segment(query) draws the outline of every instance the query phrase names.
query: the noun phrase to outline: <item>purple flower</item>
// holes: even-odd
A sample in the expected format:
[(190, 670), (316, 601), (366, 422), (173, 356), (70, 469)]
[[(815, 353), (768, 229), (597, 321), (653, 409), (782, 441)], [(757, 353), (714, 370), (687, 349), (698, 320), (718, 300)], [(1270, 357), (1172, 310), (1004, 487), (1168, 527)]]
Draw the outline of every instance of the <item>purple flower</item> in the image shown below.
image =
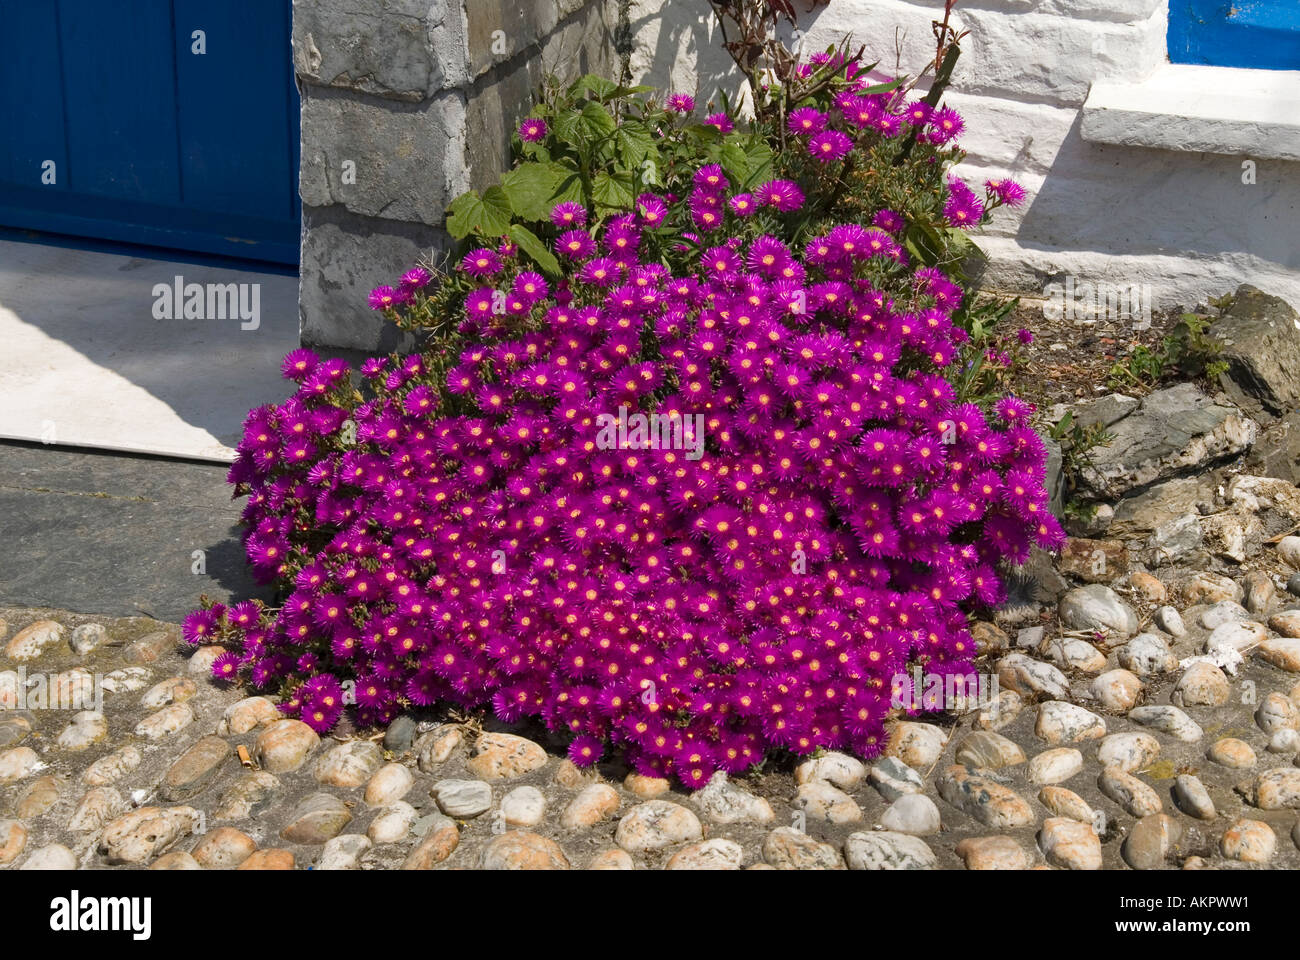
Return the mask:
[(544, 139), (548, 131), (547, 123), (539, 118), (528, 118), (521, 123), (517, 132), (522, 141), (532, 143), (539, 142)]
[(808, 145), (808, 152), (823, 163), (844, 157), (852, 149), (853, 141), (846, 135), (836, 130), (826, 130), (812, 137)]
[(669, 111), (680, 114), (689, 114), (694, 111), (696, 105), (694, 100), (691, 96), (684, 94), (675, 94), (670, 96), (667, 101), (667, 107)]

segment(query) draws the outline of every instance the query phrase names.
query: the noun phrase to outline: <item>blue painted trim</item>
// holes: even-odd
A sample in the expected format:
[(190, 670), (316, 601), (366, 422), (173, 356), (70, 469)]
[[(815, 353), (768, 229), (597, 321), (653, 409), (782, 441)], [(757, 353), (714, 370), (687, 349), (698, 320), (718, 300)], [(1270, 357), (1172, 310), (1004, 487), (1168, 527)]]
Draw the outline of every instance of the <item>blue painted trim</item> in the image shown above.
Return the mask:
[(1170, 0), (1167, 46), (1171, 62), (1242, 68), (1300, 70), (1300, 4), (1295, 0)]

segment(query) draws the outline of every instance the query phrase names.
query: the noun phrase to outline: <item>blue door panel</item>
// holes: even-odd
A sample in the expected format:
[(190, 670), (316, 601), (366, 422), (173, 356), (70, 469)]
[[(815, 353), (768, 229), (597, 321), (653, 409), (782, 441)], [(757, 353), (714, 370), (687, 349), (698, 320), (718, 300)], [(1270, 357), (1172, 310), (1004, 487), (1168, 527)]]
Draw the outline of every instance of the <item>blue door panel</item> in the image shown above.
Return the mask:
[[(289, 0), (0, 0), (0, 224), (288, 263), (297, 263), (300, 211), (297, 194), (298, 98), (292, 74)], [(57, 183), (42, 184), (40, 166), (48, 159), (57, 163)], [(194, 50), (194, 31), (203, 31), (203, 53)]]
[(1171, 62), (1247, 68), (1300, 70), (1300, 3), (1295, 0), (1170, 0), (1168, 35), (1168, 49)]
[[(0, 0), (0, 15), (5, 28), (0, 31), (0, 138), (0, 182), (39, 186), (46, 161), (52, 162), (55, 181), (47, 190), (67, 190), (67, 152), (62, 119), (63, 86), (60, 59), (47, 52), (59, 50), (58, 10), (54, 3), (16, 3)], [(46, 51), (47, 55), (35, 56), (35, 50)]]

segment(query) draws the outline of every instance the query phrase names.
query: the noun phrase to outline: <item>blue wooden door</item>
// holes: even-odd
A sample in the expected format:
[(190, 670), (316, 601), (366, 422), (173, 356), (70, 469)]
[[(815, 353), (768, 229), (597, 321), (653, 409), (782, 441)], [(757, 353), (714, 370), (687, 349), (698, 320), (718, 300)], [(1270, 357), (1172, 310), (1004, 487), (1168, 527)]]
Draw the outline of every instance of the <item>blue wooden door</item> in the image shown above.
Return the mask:
[(1169, 57), (1171, 62), (1247, 68), (1300, 70), (1300, 0), (1170, 0), (1168, 34)]
[(286, 263), (298, 261), (300, 210), (297, 186), (299, 124), (290, 45), (290, 0), (0, 0), (0, 225)]

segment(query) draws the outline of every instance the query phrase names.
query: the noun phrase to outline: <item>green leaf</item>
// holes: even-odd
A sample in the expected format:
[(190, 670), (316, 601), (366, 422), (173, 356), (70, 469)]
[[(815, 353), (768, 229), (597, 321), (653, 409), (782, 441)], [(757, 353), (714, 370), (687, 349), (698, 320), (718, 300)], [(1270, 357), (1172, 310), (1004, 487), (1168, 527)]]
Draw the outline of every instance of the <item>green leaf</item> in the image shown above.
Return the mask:
[(447, 230), (455, 239), (462, 239), (471, 234), (490, 238), (503, 235), (509, 227), (511, 218), (511, 207), (503, 190), (497, 185), (486, 190), (481, 198), (475, 190), (462, 195), (451, 204), (447, 221)]
[(537, 236), (521, 224), (516, 224), (510, 227), (509, 234), (512, 240), (540, 266), (543, 271), (550, 276), (557, 277), (561, 275), (561, 268), (557, 259)]
[(568, 93), (573, 96), (577, 96), (590, 92), (603, 101), (617, 95), (619, 88), (617, 84), (603, 77), (593, 74), (588, 74), (580, 78), (570, 86)]
[(564, 202), (575, 202), (582, 203), (585, 207), (589, 205), (589, 199), (585, 196), (581, 176), (577, 168), (568, 164), (556, 163), (551, 166), (556, 173), (557, 183), (552, 196), (552, 205)]
[(617, 172), (612, 174), (602, 171), (593, 179), (592, 196), (596, 203), (606, 207), (617, 208), (625, 208), (630, 206), (634, 200), (632, 175), (627, 172)]
[(588, 101), (581, 110), (582, 124), (591, 135), (597, 137), (603, 137), (612, 134), (615, 129), (615, 121), (606, 108), (596, 101)]
[(617, 128), (615, 135), (615, 142), (625, 166), (631, 167), (639, 165), (651, 152), (657, 153), (655, 141), (649, 130), (639, 123), (626, 122)]
[(748, 177), (749, 169), (749, 158), (742, 146), (733, 140), (722, 144), (719, 156), (720, 162), (727, 174), (737, 183), (745, 183)]
[(502, 176), (501, 185), (516, 216), (525, 220), (538, 221), (546, 219), (552, 205), (551, 200), (559, 184), (560, 178), (552, 165), (539, 163), (525, 163)]

